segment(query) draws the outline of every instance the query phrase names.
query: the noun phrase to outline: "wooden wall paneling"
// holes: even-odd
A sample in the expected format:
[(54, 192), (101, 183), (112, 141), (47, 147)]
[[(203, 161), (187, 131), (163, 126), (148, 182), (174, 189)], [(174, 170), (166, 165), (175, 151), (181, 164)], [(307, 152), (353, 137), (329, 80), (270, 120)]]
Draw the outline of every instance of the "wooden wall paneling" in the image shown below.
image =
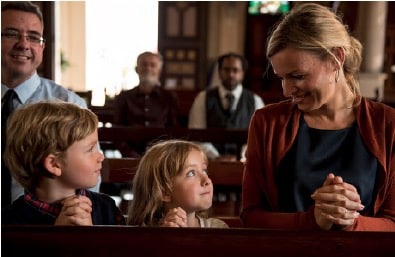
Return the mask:
[(158, 48), (164, 59), (164, 64), (161, 81), (164, 86), (170, 89), (189, 90), (197, 90), (203, 88), (206, 80), (207, 63), (206, 59), (207, 9), (207, 3), (201, 2), (177, 1), (166, 1), (164, 2), (159, 2), (159, 17)]
[[(245, 53), (249, 64), (249, 68), (246, 74), (246, 86), (261, 96), (266, 104), (279, 101), (284, 99), (280, 81), (273, 73), (266, 58), (266, 54), (267, 40), (275, 26), (282, 18), (281, 14), (263, 14), (259, 15), (247, 15), (246, 42)], [(353, 32), (356, 22), (358, 2), (340, 2), (338, 8), (351, 32)], [(325, 6), (331, 7), (335, 2), (328, 1), (318, 2)], [(292, 2), (291, 7), (298, 4), (302, 2)]]
[(245, 85), (253, 91), (260, 95), (266, 104), (279, 101), (283, 99), (281, 87), (281, 82), (274, 76), (269, 67), (269, 63), (266, 57), (266, 41), (272, 30), (274, 25), (281, 19), (281, 15), (264, 14), (260, 15), (248, 15), (247, 18), (246, 41), (246, 46), (245, 51), (246, 57), (249, 63), (249, 67), (246, 73), (245, 80)]
[(55, 73), (55, 48), (54, 44), (55, 34), (55, 14), (54, 16), (55, 8), (55, 1), (34, 1), (33, 3), (38, 5), (42, 11), (44, 23), (44, 36), (43, 36), (46, 40), (42, 63), (37, 70), (39, 75), (50, 79), (54, 79)]
[(391, 106), (395, 107), (395, 71), (390, 68), (395, 66), (395, 15), (392, 14), (395, 12), (395, 1), (388, 1), (387, 23), (386, 34), (385, 57), (384, 70), (387, 74), (387, 78), (386, 83), (384, 95), (384, 101), (391, 104)]

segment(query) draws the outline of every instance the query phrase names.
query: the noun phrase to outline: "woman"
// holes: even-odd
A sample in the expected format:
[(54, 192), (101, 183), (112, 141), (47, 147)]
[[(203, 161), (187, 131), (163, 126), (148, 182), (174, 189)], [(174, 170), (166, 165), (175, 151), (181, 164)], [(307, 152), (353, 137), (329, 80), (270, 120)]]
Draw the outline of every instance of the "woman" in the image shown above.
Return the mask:
[(283, 94), (291, 100), (267, 106), (254, 114), (250, 124), (243, 189), (243, 208), (241, 216), (245, 226), (269, 228), (323, 230), (395, 230), (395, 110), (385, 105), (361, 97), (357, 77), (360, 64), (362, 47), (359, 41), (351, 36), (339, 17), (327, 8), (317, 4), (303, 4), (297, 6), (279, 23), (268, 41), (267, 56), (275, 73), (282, 81)]

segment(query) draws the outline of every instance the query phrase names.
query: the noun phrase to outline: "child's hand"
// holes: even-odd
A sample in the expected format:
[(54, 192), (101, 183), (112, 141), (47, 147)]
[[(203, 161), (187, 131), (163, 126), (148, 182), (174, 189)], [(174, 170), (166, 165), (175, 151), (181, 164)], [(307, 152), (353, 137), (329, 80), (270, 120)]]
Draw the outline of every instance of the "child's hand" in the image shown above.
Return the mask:
[(62, 202), (63, 206), (61, 211), (55, 222), (55, 225), (92, 225), (92, 220), (91, 216), (92, 208), (92, 204), (89, 198), (85, 196), (75, 195), (67, 198)]
[(164, 218), (163, 218), (161, 223), (160, 226), (165, 227), (187, 227), (187, 218), (186, 213), (182, 208), (178, 207), (176, 208), (170, 209)]

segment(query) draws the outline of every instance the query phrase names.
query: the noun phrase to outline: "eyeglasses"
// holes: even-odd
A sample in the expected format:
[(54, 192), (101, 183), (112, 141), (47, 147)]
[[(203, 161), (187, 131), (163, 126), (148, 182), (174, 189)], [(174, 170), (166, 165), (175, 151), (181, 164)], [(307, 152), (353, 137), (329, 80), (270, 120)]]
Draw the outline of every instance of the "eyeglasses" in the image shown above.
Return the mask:
[(12, 30), (2, 31), (1, 36), (4, 38), (15, 41), (15, 42), (21, 40), (22, 37), (26, 38), (31, 44), (42, 45), (45, 41), (45, 40), (42, 36), (35, 34), (31, 34), (23, 35), (17, 31)]

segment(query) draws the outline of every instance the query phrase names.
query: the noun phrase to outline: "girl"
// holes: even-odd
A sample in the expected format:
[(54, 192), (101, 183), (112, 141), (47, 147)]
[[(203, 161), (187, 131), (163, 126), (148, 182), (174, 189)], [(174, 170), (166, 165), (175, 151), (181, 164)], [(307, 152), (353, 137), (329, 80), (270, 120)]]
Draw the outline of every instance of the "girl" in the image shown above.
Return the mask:
[(191, 142), (180, 140), (169, 140), (158, 143), (150, 148), (141, 159), (135, 176), (133, 182), (133, 194), (134, 198), (129, 207), (127, 225), (133, 225), (175, 227), (205, 227), (228, 228), (227, 224), (221, 220), (213, 218), (205, 218), (204, 215), (206, 210), (212, 206), (213, 185), (207, 173), (207, 158), (201, 148), (197, 145)]

